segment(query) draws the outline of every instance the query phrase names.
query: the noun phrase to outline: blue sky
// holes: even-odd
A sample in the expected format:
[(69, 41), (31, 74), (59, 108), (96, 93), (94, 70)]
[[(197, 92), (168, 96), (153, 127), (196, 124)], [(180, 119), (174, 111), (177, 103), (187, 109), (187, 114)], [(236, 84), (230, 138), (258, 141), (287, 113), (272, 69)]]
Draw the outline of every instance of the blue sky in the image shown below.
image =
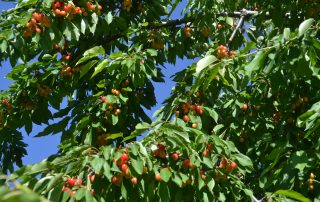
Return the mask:
[[(24, 164), (36, 163), (44, 159), (50, 155), (55, 153), (59, 150), (57, 147), (60, 141), (60, 135), (56, 135), (43, 137), (39, 138), (33, 138), (33, 136), (42, 131), (46, 126), (40, 126), (34, 125), (32, 133), (29, 136), (24, 133), (24, 140), (28, 145), (27, 150), (28, 154), (23, 160)], [(155, 92), (157, 99), (158, 104), (146, 113), (150, 116), (158, 109), (165, 98), (169, 96), (171, 90), (174, 85), (174, 83), (170, 78), (174, 73), (183, 69), (187, 66), (191, 64), (191, 60), (181, 60), (179, 59), (176, 66), (174, 66), (167, 64), (165, 69), (163, 69), (163, 72), (166, 77), (165, 79), (165, 83), (155, 83)], [(0, 67), (0, 90), (6, 90), (11, 83), (4, 76), (11, 70), (11, 66), (8, 62), (4, 62)], [(14, 7), (14, 4), (10, 2), (5, 2), (0, 0), (0, 12)], [(185, 6), (186, 3), (183, 3), (176, 9), (180, 12), (175, 12), (172, 16), (172, 18), (179, 18), (181, 9)]]

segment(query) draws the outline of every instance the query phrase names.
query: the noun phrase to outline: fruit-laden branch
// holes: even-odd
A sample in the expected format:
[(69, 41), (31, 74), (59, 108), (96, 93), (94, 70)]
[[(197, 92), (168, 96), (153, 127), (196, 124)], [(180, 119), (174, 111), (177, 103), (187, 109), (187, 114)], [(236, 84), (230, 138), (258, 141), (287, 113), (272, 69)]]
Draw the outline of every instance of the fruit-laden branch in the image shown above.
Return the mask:
[[(217, 16), (225, 16), (237, 18), (240, 18), (238, 25), (231, 36), (229, 40), (228, 45), (231, 43), (235, 35), (237, 30), (241, 27), (243, 23), (245, 18), (258, 14), (258, 11), (254, 11), (243, 9), (242, 11), (228, 12), (222, 12), (217, 14)], [(178, 25), (185, 24), (195, 21), (198, 18), (194, 17), (191, 17), (187, 18), (179, 19), (164, 21), (156, 22), (150, 22), (148, 26), (145, 28), (150, 29), (158, 29), (168, 27), (173, 27)], [(120, 38), (125, 37), (125, 35), (121, 34), (117, 34), (108, 37), (103, 40), (104, 43), (108, 43), (112, 41), (116, 40)], [(269, 12), (266, 12), (265, 16), (267, 17), (269, 16)], [(290, 15), (291, 14), (287, 13), (286, 16)]]
[[(158, 23), (149, 23), (149, 24), (148, 28), (155, 29), (165, 27), (177, 26), (178, 25), (184, 24), (195, 21), (198, 18), (193, 17), (182, 19), (163, 21), (162, 21)], [(217, 14), (217, 16), (226, 16), (231, 17), (240, 18), (244, 15), (245, 17), (252, 16), (258, 14), (258, 11), (252, 11), (244, 9), (242, 11), (230, 12), (222, 12)], [(267, 13), (267, 17), (269, 15), (268, 11)]]

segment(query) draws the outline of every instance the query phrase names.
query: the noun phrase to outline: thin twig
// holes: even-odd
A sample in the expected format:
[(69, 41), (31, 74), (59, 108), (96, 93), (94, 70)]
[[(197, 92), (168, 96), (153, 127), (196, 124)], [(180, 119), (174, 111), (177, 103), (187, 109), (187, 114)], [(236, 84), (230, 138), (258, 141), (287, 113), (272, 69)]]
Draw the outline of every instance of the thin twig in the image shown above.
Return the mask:
[(227, 46), (229, 48), (237, 32), (242, 26), (244, 22), (245, 17), (248, 15), (248, 11), (244, 9), (241, 13), (241, 17), (238, 24), (237, 25), (233, 32), (228, 41)]

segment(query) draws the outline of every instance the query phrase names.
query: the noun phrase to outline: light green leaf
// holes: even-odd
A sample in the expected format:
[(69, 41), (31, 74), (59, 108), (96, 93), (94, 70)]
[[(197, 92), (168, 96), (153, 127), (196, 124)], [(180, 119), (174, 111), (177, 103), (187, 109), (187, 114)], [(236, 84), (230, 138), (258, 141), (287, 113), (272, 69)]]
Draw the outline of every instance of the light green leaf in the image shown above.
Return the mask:
[(107, 64), (108, 64), (109, 61), (106, 59), (104, 60), (100, 63), (98, 65), (95, 69), (95, 70), (92, 76), (91, 75), (91, 79), (99, 73), (104, 69), (105, 69)]
[(112, 134), (106, 138), (109, 139), (113, 139), (111, 140), (116, 139), (120, 137), (123, 137), (123, 133), (114, 133), (116, 134)]
[(266, 56), (267, 56), (269, 51), (259, 51), (256, 55), (254, 59), (247, 65), (246, 64), (245, 68), (246, 76), (247, 74), (250, 78), (252, 74), (252, 73), (259, 70), (261, 67), (262, 69)]
[(209, 56), (206, 56), (198, 61), (197, 63), (196, 70), (196, 74), (199, 74), (202, 70), (216, 61), (217, 61), (217, 58), (216, 57), (212, 55), (207, 55)]
[(164, 182), (168, 182), (169, 181), (172, 174), (170, 170), (168, 169), (161, 169), (160, 174), (161, 178)]
[(311, 26), (314, 21), (314, 20), (315, 19), (311, 18), (309, 19), (308, 19), (303, 22), (299, 25), (299, 29), (298, 36), (300, 37), (306, 33), (306, 32)]
[(290, 28), (285, 28), (284, 31), (283, 36), (285, 40), (289, 40), (290, 38)]
[(212, 108), (204, 107), (203, 105), (202, 109), (203, 107), (204, 112), (210, 115), (210, 117), (212, 117), (217, 124), (218, 122), (218, 117), (219, 117), (217, 112)]
[(110, 12), (108, 12), (108, 13), (105, 17), (106, 22), (109, 24), (111, 24), (111, 23), (113, 19), (112, 13)]
[(302, 202), (310, 202), (312, 201), (301, 194), (295, 191), (291, 190), (279, 190), (277, 191), (273, 194), (278, 195), (283, 195), (288, 197), (294, 199), (298, 200)]
[(83, 55), (83, 56), (96, 55), (96, 56), (102, 54), (100, 55), (104, 55), (105, 53), (105, 49), (101, 46), (96, 46), (92, 48), (85, 51)]
[(142, 160), (140, 159), (135, 160), (137, 159), (131, 159), (131, 163), (134, 169), (137, 173), (141, 175), (143, 172), (143, 168), (144, 164)]

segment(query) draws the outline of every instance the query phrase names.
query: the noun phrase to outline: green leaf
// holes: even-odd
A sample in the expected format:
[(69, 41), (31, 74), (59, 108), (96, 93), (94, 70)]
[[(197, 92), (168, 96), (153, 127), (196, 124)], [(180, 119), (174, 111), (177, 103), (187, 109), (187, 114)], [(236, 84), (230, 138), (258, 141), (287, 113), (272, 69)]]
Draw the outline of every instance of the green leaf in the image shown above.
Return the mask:
[(202, 107), (204, 111), (204, 112), (210, 115), (210, 117), (212, 117), (217, 124), (218, 122), (218, 114), (213, 108), (209, 108), (204, 106)]
[(160, 183), (159, 184), (158, 194), (160, 198), (160, 202), (169, 202), (171, 197), (170, 196), (170, 192), (169, 187), (166, 183), (162, 182)]
[(55, 0), (44, 0), (43, 3), (44, 7), (47, 8), (51, 8), (52, 4), (54, 1)]
[(246, 76), (247, 74), (250, 78), (252, 74), (252, 73), (259, 70), (259, 69), (263, 67), (265, 59), (268, 54), (269, 51), (259, 51), (256, 55), (254, 59), (247, 65), (245, 66), (245, 70)]
[(247, 167), (252, 168), (253, 166), (252, 162), (250, 158), (242, 154), (234, 154), (233, 156), (235, 157), (240, 164), (241, 165), (245, 167)]
[(299, 25), (299, 29), (298, 36), (300, 37), (306, 33), (306, 32), (311, 26), (314, 21), (314, 20), (315, 19), (311, 18), (309, 19), (308, 19), (303, 22)]
[(56, 175), (50, 180), (50, 183), (49, 181), (48, 185), (46, 190), (48, 191), (55, 187), (61, 180), (62, 182), (62, 178), (64, 174), (65, 173), (60, 173)]
[(90, 164), (96, 173), (100, 173), (101, 170), (104, 164), (105, 160), (106, 159), (100, 158), (96, 157), (98, 158), (94, 158), (90, 163)]
[(313, 201), (307, 198), (301, 194), (295, 191), (291, 190), (279, 190), (277, 191), (273, 194), (279, 195), (283, 195), (288, 197), (294, 199), (298, 200), (302, 202), (309, 202)]
[(142, 160), (140, 159), (135, 160), (137, 159), (131, 159), (131, 163), (135, 171), (140, 175), (143, 173), (143, 168), (144, 164)]
[(106, 59), (104, 60), (98, 64), (94, 71), (94, 72), (91, 77), (91, 79), (107, 67), (105, 66), (107, 65), (109, 61)]
[(102, 54), (100, 55), (104, 55), (105, 53), (105, 49), (101, 46), (96, 46), (92, 48), (87, 50), (87, 51), (84, 52), (83, 56), (95, 55), (96, 56)]
[(80, 78), (81, 78), (86, 74), (87, 74), (90, 69), (99, 61), (97, 60), (93, 60), (91, 61), (90, 61), (81, 68), (80, 74)]
[(290, 28), (285, 28), (284, 31), (283, 36), (285, 40), (289, 40), (290, 38)]
[(84, 34), (85, 34), (86, 28), (86, 23), (83, 18), (82, 20), (81, 18), (80, 29), (81, 33)]
[(207, 55), (209, 56), (206, 56), (198, 61), (197, 63), (196, 70), (196, 74), (199, 74), (202, 70), (216, 61), (217, 61), (217, 58), (216, 57), (212, 55)]
[(161, 169), (160, 174), (161, 178), (164, 182), (168, 182), (169, 181), (172, 174), (170, 170), (165, 168), (163, 169)]
[(106, 138), (108, 139), (112, 139), (112, 140), (116, 139), (120, 137), (123, 137), (123, 133), (114, 133), (116, 134), (112, 134)]
[(118, 116), (112, 114), (112, 125), (116, 125), (117, 124), (119, 119)]
[(109, 24), (111, 24), (112, 20), (113, 22), (113, 17), (111, 12), (108, 12), (108, 13), (105, 17), (106, 22)]
[(125, 186), (123, 182), (121, 185), (121, 194), (124, 199), (127, 200), (127, 191)]

